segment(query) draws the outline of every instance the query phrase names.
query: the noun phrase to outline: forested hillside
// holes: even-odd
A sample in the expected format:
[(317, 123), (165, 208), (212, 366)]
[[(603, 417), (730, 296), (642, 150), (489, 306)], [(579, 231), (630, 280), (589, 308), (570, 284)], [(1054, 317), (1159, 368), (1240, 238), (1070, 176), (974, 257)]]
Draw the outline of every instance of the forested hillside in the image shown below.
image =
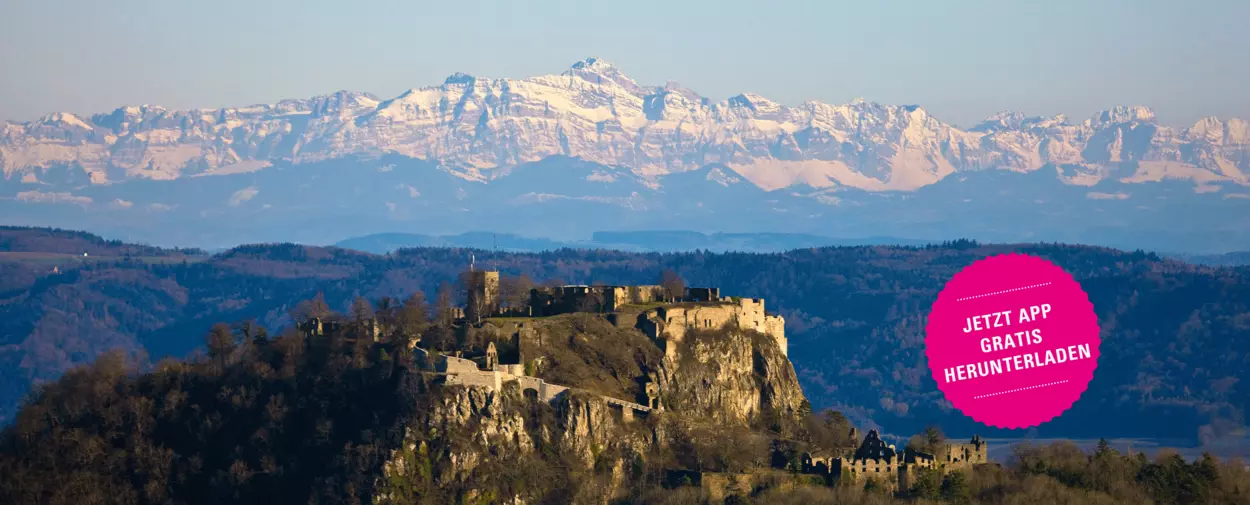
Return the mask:
[[(780, 452), (749, 427), (706, 422), (679, 408), (628, 423), (612, 415), (601, 400), (571, 395), (553, 405), (527, 398), (517, 387), (494, 392), (480, 386), (447, 386), (414, 365), (406, 332), (397, 332), (377, 344), (358, 338), (360, 329), (310, 338), (291, 330), (278, 337), (245, 322), (231, 326), (217, 325), (205, 335), (207, 352), (187, 362), (165, 360), (145, 373), (119, 353), (110, 353), (42, 388), (11, 424), (0, 431), (0, 503), (19, 505), (250, 503), (371, 504), (571, 504), (737, 505), (942, 503), (975, 504), (1064, 503), (1073, 505), (1126, 503), (1250, 505), (1250, 474), (1242, 461), (1220, 461), (1205, 455), (1192, 463), (1174, 454), (1121, 454), (1104, 444), (1086, 454), (1069, 444), (1021, 447), (1006, 465), (988, 464), (954, 472), (919, 471), (912, 486), (892, 494), (873, 479), (862, 485), (796, 473)], [(846, 420), (827, 412), (794, 433), (800, 444), (828, 448), (845, 444)], [(671, 471), (751, 479), (746, 489), (673, 479)], [(409, 325), (405, 309), (421, 306), (419, 301), (376, 314), (401, 328)], [(436, 326), (425, 331), (421, 346), (442, 330)]]
[(798, 250), (780, 254), (646, 254), (569, 250), (532, 254), (510, 254), (454, 249), (411, 249), (380, 257), (346, 250), (283, 245), (243, 246), (202, 261), (160, 263), (131, 260), (85, 264), (53, 274), (43, 264), (0, 258), (0, 399), (0, 414), (7, 418), (32, 381), (49, 380), (113, 347), (157, 357), (184, 355), (201, 346), (201, 337), (214, 322), (253, 319), (274, 331), (290, 323), (287, 315), (295, 302), (322, 293), (333, 308), (345, 311), (353, 298), (404, 297), (420, 289), (433, 301), (467, 266), (473, 253), (479, 265), (497, 266), (505, 275), (525, 274), (536, 281), (580, 283), (655, 283), (664, 269), (675, 269), (691, 286), (720, 286), (724, 294), (766, 298), (767, 309), (786, 315), (791, 355), (805, 393), (815, 407), (837, 406), (859, 421), (870, 419), (893, 433), (911, 433), (936, 420), (953, 433), (993, 435), (948, 408), (930, 378), (923, 357), (923, 318), (944, 282), (963, 266), (991, 254), (1016, 251), (1047, 257), (1072, 273), (1090, 295), (1102, 325), (1103, 353), (1092, 385), (1070, 412), (1035, 431), (1040, 436), (1144, 436), (1209, 440), (1242, 434), (1250, 389), (1250, 269), (1196, 266), (1141, 253), (1068, 245), (982, 245), (958, 242), (932, 247), (840, 247)]
[(46, 228), (0, 226), (0, 253), (38, 253), (51, 254), (112, 256), (197, 256), (204, 253), (197, 249), (168, 249), (145, 245), (130, 244), (117, 240), (106, 240), (96, 235), (84, 232)]

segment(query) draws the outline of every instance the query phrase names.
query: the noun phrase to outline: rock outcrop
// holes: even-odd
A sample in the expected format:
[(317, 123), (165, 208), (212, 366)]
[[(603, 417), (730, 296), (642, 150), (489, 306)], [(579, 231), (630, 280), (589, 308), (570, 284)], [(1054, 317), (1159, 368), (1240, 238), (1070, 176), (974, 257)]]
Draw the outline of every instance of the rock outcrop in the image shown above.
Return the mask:
[[(598, 485), (579, 488), (605, 497), (618, 495), (633, 462), (662, 448), (664, 431), (657, 420), (624, 419), (603, 400), (592, 395), (569, 394), (553, 404), (532, 401), (513, 386), (499, 391), (480, 386), (452, 386), (432, 388), (430, 409), (403, 427), (406, 433), (402, 447), (388, 457), (378, 488), (376, 503), (404, 503), (435, 488), (470, 498), (492, 493), (497, 502), (526, 503), (537, 501), (557, 487), (559, 480), (577, 474), (594, 474), (599, 480)], [(604, 503), (599, 495), (579, 497), (578, 503)]]
[[(574, 388), (547, 402), (526, 395), (517, 381), (505, 382), (498, 388), (487, 385), (446, 385), (434, 374), (428, 377), (427, 405), (405, 427), (404, 445), (387, 460), (378, 490), (378, 503), (402, 503), (426, 489), (454, 490), (458, 497), (509, 503), (531, 503), (549, 498), (561, 478), (594, 479), (593, 485), (577, 485), (579, 496), (566, 498), (577, 503), (605, 503), (627, 491), (628, 484), (660, 468), (710, 465), (729, 470), (736, 455), (754, 465), (767, 464), (767, 443), (725, 449), (723, 441), (744, 435), (754, 441), (795, 435), (806, 407), (793, 367), (771, 337), (734, 328), (715, 332), (692, 332), (674, 353), (665, 357), (656, 344), (636, 330), (618, 328), (594, 315), (574, 314), (532, 321), (522, 328), (486, 328), (484, 335), (500, 335), (510, 330), (526, 333), (520, 349), (534, 353), (538, 342), (547, 347), (543, 355), (527, 360), (526, 367), (545, 379), (583, 375), (604, 389), (603, 394)], [(648, 412), (626, 412), (608, 400), (629, 392), (610, 390), (616, 384), (653, 382), (659, 386), (661, 407)], [(630, 375), (615, 382), (588, 373), (592, 371)], [(617, 363), (619, 355), (638, 361), (631, 364)], [(571, 368), (567, 362), (587, 363), (587, 369)], [(617, 349), (620, 353), (607, 356), (605, 349)]]
[(789, 432), (795, 428), (805, 409), (805, 400), (792, 365), (773, 340), (763, 335), (735, 328), (714, 332), (696, 332), (677, 344), (676, 355), (665, 358), (659, 371), (659, 382), (664, 404), (667, 409), (719, 424), (735, 424), (781, 432)]

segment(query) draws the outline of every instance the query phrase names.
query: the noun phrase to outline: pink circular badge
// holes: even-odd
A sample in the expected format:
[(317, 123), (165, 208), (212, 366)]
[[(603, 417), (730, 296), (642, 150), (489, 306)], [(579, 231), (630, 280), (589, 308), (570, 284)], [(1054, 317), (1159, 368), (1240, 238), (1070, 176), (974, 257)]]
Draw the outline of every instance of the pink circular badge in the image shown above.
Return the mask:
[(1100, 341), (1097, 317), (1087, 295), (1070, 275), (1047, 260), (1023, 254), (1006, 254), (982, 259), (959, 272), (945, 286), (933, 306), (926, 328), (926, 354), (933, 378), (952, 405), (978, 422), (1001, 428), (1028, 428), (1047, 422), (1070, 408), (1086, 389), (1098, 362)]

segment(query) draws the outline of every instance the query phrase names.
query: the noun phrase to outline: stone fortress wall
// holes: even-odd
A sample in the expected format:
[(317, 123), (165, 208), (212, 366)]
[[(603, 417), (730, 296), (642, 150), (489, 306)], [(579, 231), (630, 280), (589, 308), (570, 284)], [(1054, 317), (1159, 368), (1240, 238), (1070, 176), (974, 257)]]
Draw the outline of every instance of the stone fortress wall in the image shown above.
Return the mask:
[(531, 290), (530, 306), (534, 315), (547, 316), (591, 310), (606, 312), (616, 312), (630, 304), (647, 304), (664, 300), (664, 289), (659, 285), (606, 286), (567, 285), (563, 286), (538, 288)]
[(782, 353), (788, 356), (788, 343), (785, 336), (783, 316), (777, 315), (770, 315), (765, 312), (763, 299), (721, 297), (717, 296), (706, 301), (683, 303), (655, 308), (646, 313), (642, 322), (642, 330), (651, 338), (664, 342), (665, 354), (672, 354), (675, 350), (673, 343), (680, 342), (688, 330), (714, 330), (732, 326), (755, 330), (772, 338)]
[(876, 430), (871, 430), (853, 455), (846, 457), (832, 457), (820, 455), (805, 455), (803, 461), (803, 471), (860, 483), (873, 479), (889, 490), (909, 489), (920, 471), (928, 469), (937, 469), (943, 473), (967, 470), (978, 464), (988, 463), (988, 444), (978, 436), (974, 436), (969, 443), (950, 443), (942, 445), (937, 456), (909, 449), (900, 452), (882, 440)]
[[(784, 331), (784, 317), (767, 314), (762, 298), (721, 297), (719, 287), (686, 288), (679, 298), (671, 296), (662, 285), (602, 286), (567, 285), (531, 289), (528, 317), (541, 317), (580, 312), (609, 313), (608, 320), (615, 325), (636, 327), (658, 344), (668, 356), (675, 356), (676, 344), (692, 329), (717, 330), (732, 326), (757, 331), (772, 338), (784, 356), (788, 347)], [(484, 386), (499, 390), (505, 382), (517, 381), (525, 390), (533, 390), (541, 400), (550, 402), (569, 390), (566, 386), (549, 384), (526, 373), (523, 364), (499, 364), (495, 346), (490, 344), (482, 371), (474, 361), (456, 357), (444, 357), (442, 365), (448, 384)], [(475, 308), (490, 314), (509, 315), (499, 308), (499, 272), (470, 270), (472, 277), (468, 301)], [(645, 399), (646, 405), (598, 395), (610, 404), (631, 413), (644, 413), (660, 408), (658, 384), (651, 382), (646, 384), (640, 402)], [(524, 334), (534, 330), (526, 324), (518, 324), (514, 338), (519, 342)]]
[[(784, 355), (788, 355), (788, 343), (785, 336), (783, 316), (767, 314), (763, 299), (755, 298), (722, 297), (719, 288), (705, 287), (686, 288), (682, 297), (667, 304), (646, 310), (638, 320), (638, 327), (651, 338), (662, 344), (667, 354), (672, 354), (676, 347), (670, 344), (679, 342), (689, 330), (715, 330), (735, 325), (740, 328), (755, 330), (772, 338)], [(626, 310), (631, 305), (645, 305), (666, 301), (663, 287), (655, 285), (625, 286), (584, 286), (576, 285), (532, 289), (530, 306), (534, 315), (548, 316), (591, 310), (614, 313)]]
[(962, 468), (989, 462), (988, 453), (988, 444), (978, 436), (974, 436), (969, 443), (955, 444), (947, 444), (942, 447), (935, 456), (937, 461), (947, 467), (957, 467)]
[[(501, 391), (504, 384), (515, 381), (525, 394), (534, 396), (536, 400), (548, 403), (555, 402), (568, 392), (581, 391), (576, 388), (549, 383), (539, 378), (526, 375), (522, 364), (497, 364), (497, 356), (493, 342), (487, 350), (487, 369), (481, 369), (478, 363), (472, 360), (456, 356), (441, 355), (431, 361), (428, 351), (420, 348), (415, 349), (419, 361), (436, 372), (446, 376), (444, 384), (455, 386), (473, 386), (489, 388), (494, 391)], [(631, 419), (638, 415), (645, 415), (659, 408), (658, 398), (648, 398), (649, 406), (622, 400), (602, 395), (595, 395), (610, 405), (619, 408), (625, 419)], [(647, 387), (648, 395), (659, 393), (652, 387)]]

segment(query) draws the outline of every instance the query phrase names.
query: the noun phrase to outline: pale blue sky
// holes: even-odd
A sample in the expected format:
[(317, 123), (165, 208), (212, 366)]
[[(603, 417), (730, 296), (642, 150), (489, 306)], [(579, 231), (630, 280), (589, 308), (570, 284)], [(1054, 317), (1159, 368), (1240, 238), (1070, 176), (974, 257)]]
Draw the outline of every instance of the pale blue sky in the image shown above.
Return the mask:
[(1020, 1), (700, 1), (445, 1), (441, 2), (282, 0), (196, 2), (185, 0), (0, 0), (0, 119), (28, 120), (53, 111), (102, 112), (127, 104), (152, 103), (178, 108), (240, 106), (351, 89), (391, 97), (408, 88), (436, 84), (455, 71), (494, 77), (519, 77), (558, 72), (589, 54), (611, 61), (644, 85), (676, 80), (717, 101), (741, 92), (755, 92), (791, 105), (811, 98), (838, 104), (859, 97), (891, 104), (920, 104), (942, 119), (965, 127), (996, 111), (1007, 109), (1042, 115), (1065, 113), (1077, 120), (1115, 104), (1144, 104), (1153, 107), (1164, 124), (1187, 125), (1206, 115), (1250, 117), (1250, 1), (1078, 0)]

